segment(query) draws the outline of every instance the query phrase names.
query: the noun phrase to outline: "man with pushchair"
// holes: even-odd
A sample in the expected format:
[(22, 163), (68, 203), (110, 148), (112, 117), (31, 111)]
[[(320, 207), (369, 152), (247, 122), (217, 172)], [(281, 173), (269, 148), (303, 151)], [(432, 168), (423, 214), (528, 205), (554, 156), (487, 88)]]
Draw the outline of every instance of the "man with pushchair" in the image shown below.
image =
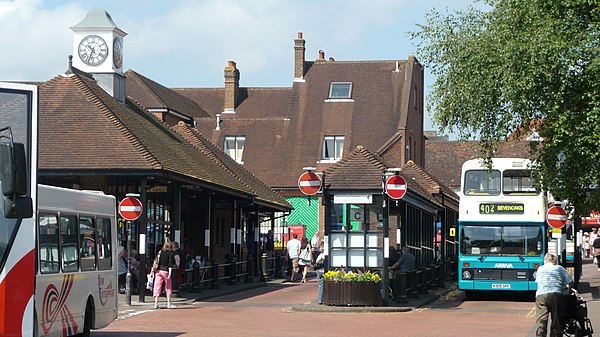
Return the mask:
[(562, 336), (562, 332), (561, 311), (564, 306), (563, 294), (567, 288), (572, 286), (573, 280), (571, 276), (564, 267), (558, 265), (558, 259), (556, 255), (549, 253), (544, 256), (544, 264), (538, 268), (536, 275), (537, 290), (536, 293), (536, 336), (547, 336), (547, 326), (549, 314), (552, 320), (551, 325), (550, 336)]

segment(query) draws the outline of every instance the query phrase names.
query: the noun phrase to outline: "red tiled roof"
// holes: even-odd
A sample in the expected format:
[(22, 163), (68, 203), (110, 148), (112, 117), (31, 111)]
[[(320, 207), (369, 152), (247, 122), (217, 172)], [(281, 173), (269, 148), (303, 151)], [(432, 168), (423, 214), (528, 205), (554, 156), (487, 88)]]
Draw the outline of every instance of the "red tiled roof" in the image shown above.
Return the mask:
[(71, 170), (75, 169), (94, 170), (132, 169), (141, 170), (158, 170), (162, 166), (160, 162), (115, 115), (113, 110), (130, 111), (124, 104), (115, 104), (107, 105), (102, 98), (108, 94), (97, 95), (98, 87), (92, 80), (76, 75), (59, 75), (39, 87), (39, 166), (41, 170)]
[(169, 89), (154, 81), (130, 69), (124, 75), (127, 77), (126, 84), (127, 95), (133, 98), (143, 106), (148, 109), (169, 109), (180, 114), (195, 118), (204, 117), (209, 116), (204, 109), (195, 102), (181, 95), (174, 91)]
[(281, 206), (281, 210), (289, 210), (293, 208), (290, 204), (251, 173), (201, 135), (196, 129), (192, 128), (184, 123), (180, 122), (177, 126), (171, 128), (183, 137), (188, 141), (203, 155), (212, 160), (224, 170), (230, 172), (232, 179), (236, 179), (241, 183), (247, 186), (256, 196), (255, 202)]
[(140, 172), (177, 175), (194, 180), (200, 185), (221, 190), (231, 194), (238, 194), (256, 198), (280, 209), (290, 209), (289, 204), (271, 190), (262, 188), (257, 180), (247, 176), (236, 176), (240, 171), (224, 164), (214, 158), (225, 156), (221, 153), (213, 154), (210, 148), (204, 148), (200, 152), (195, 144), (188, 141), (134, 102), (129, 101), (127, 105), (116, 100), (108, 94), (92, 80), (78, 75), (56, 77), (40, 86), (40, 140), (39, 163), (40, 171), (64, 171), (68, 170)]
[[(383, 174), (390, 166), (384, 162), (382, 158), (372, 153), (362, 146), (357, 146), (349, 155), (325, 171), (325, 185), (331, 191), (371, 191), (382, 192), (382, 179)], [(430, 174), (413, 162), (410, 161), (401, 167), (400, 173), (407, 181), (408, 191), (416, 194), (436, 204), (440, 204), (433, 196), (434, 193), (438, 193), (441, 188), (450, 196), (458, 201), (458, 197), (447, 187), (441, 186)]]
[[(432, 174), (442, 182), (457, 191), (460, 187), (460, 182), (462, 166), (465, 161), (481, 157), (481, 150), (479, 145), (479, 141), (441, 141), (439, 142), (426, 142), (425, 157), (425, 169)], [(506, 141), (498, 143), (498, 148), (495, 157), (529, 158), (529, 146), (530, 142), (524, 141)]]
[[(244, 166), (272, 188), (296, 188), (297, 179), (305, 166), (316, 166), (321, 157), (323, 137), (327, 135), (341, 135), (345, 137), (344, 151), (349, 152), (359, 144), (367, 148), (378, 149), (394, 136), (398, 130), (405, 127), (408, 110), (408, 96), (412, 83), (406, 69), (408, 61), (332, 61), (328, 62), (306, 62), (308, 69), (304, 77), (305, 82), (295, 82), (291, 88), (240, 88), (240, 96), (234, 114), (223, 113), (224, 89), (190, 88), (174, 90), (194, 100), (213, 117), (197, 119), (199, 131), (220, 148), (226, 135), (244, 135), (246, 139), (244, 154)], [(353, 82), (352, 102), (331, 101), (327, 99), (331, 82)], [(216, 114), (221, 114), (220, 130), (216, 130)]]

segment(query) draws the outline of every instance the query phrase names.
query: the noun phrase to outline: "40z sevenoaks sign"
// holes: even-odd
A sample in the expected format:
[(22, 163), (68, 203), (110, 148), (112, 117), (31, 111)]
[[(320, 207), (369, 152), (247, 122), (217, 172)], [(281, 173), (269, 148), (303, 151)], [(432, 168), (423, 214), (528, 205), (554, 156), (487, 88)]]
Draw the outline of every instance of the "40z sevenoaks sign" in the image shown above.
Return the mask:
[(514, 203), (510, 204), (496, 203), (481, 203), (479, 209), (480, 214), (524, 214), (524, 204), (520, 204)]

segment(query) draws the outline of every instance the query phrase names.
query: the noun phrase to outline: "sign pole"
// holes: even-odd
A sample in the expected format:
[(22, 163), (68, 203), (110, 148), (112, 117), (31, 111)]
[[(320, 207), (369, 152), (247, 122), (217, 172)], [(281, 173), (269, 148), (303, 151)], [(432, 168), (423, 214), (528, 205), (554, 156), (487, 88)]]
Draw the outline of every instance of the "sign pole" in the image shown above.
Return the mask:
[(118, 210), (119, 213), (126, 221), (127, 254), (126, 265), (127, 270), (126, 279), (126, 304), (131, 305), (131, 253), (130, 254), (131, 246), (131, 231), (132, 227), (131, 222), (137, 219), (141, 215), (143, 208), (141, 202), (135, 197), (139, 197), (139, 194), (128, 193), (125, 198), (119, 203)]
[(132, 278), (131, 269), (131, 252), (130, 254), (131, 248), (131, 221), (128, 220), (126, 223), (127, 239), (127, 263), (126, 286), (126, 303), (131, 306), (131, 276)]

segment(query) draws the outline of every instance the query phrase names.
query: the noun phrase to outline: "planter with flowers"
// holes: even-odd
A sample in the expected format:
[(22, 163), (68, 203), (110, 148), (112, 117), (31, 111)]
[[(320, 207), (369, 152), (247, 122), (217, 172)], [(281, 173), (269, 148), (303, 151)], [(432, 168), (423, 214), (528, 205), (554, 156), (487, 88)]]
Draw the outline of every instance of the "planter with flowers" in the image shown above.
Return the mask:
[(350, 271), (346, 272), (342, 270), (330, 270), (323, 275), (324, 294), (323, 303), (327, 305), (344, 306), (377, 306), (381, 305), (381, 276), (374, 272), (369, 271), (361, 272), (354, 272)]

